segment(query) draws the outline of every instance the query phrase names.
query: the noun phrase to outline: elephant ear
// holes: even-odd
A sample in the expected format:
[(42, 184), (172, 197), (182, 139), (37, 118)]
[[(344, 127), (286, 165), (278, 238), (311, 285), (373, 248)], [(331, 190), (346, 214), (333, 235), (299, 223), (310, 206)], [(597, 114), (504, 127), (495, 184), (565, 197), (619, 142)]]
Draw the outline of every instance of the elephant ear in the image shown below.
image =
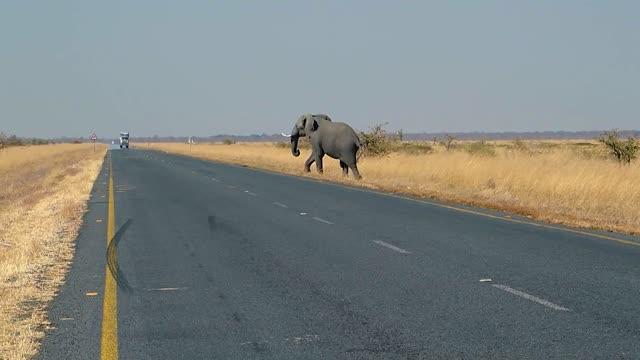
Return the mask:
[(307, 136), (308, 136), (318, 128), (318, 124), (313, 115), (309, 114), (305, 114), (304, 117), (303, 123), (305, 128), (305, 132)]

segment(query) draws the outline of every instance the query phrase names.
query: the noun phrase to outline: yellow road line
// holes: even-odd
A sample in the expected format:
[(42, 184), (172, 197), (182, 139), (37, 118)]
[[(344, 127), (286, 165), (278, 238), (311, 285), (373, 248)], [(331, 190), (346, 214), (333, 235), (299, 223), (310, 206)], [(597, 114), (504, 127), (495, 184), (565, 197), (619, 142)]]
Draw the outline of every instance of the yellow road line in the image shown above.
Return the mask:
[[(101, 334), (101, 360), (118, 360), (117, 310), (117, 286), (112, 274), (107, 265), (105, 269), (105, 283), (103, 303), (102, 336)], [(111, 156), (109, 154), (109, 187), (108, 210), (107, 235), (107, 247), (114, 237), (115, 233), (115, 212), (114, 195), (113, 174)]]

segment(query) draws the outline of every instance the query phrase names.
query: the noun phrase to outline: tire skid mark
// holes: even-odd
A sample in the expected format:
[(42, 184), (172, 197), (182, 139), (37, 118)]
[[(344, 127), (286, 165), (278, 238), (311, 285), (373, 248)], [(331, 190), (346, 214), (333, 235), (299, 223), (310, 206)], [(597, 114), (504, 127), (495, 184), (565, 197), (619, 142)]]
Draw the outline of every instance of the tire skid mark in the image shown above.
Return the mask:
[(129, 292), (133, 290), (133, 288), (129, 284), (121, 269), (119, 267), (117, 261), (117, 246), (126, 231), (133, 221), (134, 220), (128, 219), (120, 228), (109, 242), (107, 249), (106, 257), (107, 261), (107, 265), (111, 274), (115, 280), (118, 287), (125, 292)]

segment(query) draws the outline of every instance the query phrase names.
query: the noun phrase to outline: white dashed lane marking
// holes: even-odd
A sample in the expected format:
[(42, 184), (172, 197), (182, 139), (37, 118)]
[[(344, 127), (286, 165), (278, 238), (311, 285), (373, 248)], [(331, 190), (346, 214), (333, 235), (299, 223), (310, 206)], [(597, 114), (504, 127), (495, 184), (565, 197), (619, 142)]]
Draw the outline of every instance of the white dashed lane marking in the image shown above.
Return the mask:
[(313, 220), (330, 225), (333, 225), (334, 223), (324, 219), (317, 217), (312, 217)]
[(526, 299), (556, 310), (561, 311), (570, 311), (569, 309), (555, 304), (548, 301), (526, 293), (512, 288), (508, 286), (500, 284), (495, 284), (491, 286), (494, 287)]
[(397, 247), (393, 245), (387, 243), (383, 241), (375, 240), (377, 241), (372, 241), (375, 243), (382, 246), (386, 247), (390, 249), (398, 252), (404, 254), (410, 254), (411, 252), (405, 250)]
[(176, 291), (185, 290), (188, 288), (184, 287), (166, 287), (162, 288), (148, 288), (144, 290), (151, 292), (152, 291)]
[(288, 206), (284, 204), (278, 202), (274, 202), (273, 204), (280, 207), (284, 208), (288, 208)]

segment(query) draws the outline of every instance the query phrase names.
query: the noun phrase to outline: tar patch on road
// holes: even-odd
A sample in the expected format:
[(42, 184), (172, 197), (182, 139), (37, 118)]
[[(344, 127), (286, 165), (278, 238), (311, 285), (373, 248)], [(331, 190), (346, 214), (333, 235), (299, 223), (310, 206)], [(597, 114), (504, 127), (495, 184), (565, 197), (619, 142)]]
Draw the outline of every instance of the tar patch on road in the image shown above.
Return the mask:
[(217, 229), (217, 225), (216, 221), (215, 216), (208, 216), (208, 221), (209, 231), (211, 232), (215, 232)]
[(215, 216), (211, 215), (207, 218), (208, 223), (208, 227), (211, 234), (214, 234), (218, 232), (223, 232), (231, 235), (239, 233), (234, 228), (218, 220)]

